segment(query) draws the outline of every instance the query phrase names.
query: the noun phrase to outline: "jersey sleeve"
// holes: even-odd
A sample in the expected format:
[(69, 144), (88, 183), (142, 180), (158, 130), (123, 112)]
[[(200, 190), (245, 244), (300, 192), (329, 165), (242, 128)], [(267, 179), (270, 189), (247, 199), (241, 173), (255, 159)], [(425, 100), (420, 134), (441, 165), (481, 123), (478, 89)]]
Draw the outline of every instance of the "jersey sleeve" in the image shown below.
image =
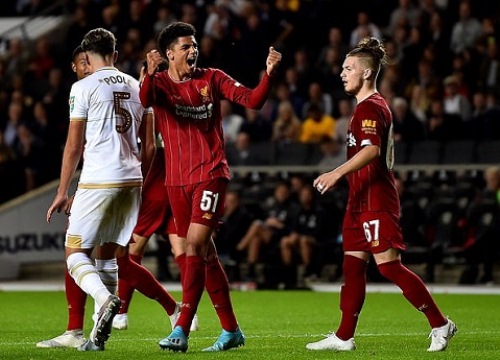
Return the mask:
[(84, 89), (81, 82), (77, 82), (72, 85), (70, 93), (69, 104), (69, 109), (70, 113), (69, 114), (70, 120), (86, 120), (88, 116), (89, 102), (88, 97), (88, 93), (84, 92)]
[(223, 97), (244, 107), (258, 110), (262, 108), (266, 101), (271, 90), (272, 85), (271, 83), (271, 79), (266, 73), (262, 78), (256, 88), (252, 89), (248, 88), (220, 70), (214, 70), (214, 75)]
[(385, 131), (386, 121), (381, 113), (375, 110), (374, 107), (367, 103), (362, 103), (358, 105), (357, 114), (356, 114), (358, 121), (357, 127), (358, 127), (358, 138), (362, 147), (370, 145), (382, 146), (382, 137)]

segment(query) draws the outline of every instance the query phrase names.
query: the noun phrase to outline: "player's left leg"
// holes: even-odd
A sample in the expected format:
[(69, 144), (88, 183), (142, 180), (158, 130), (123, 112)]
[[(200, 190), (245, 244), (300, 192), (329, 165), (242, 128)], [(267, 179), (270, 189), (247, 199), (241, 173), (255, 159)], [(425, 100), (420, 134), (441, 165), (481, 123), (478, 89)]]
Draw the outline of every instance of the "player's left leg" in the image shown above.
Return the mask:
[(415, 308), (423, 313), (427, 318), (432, 329), (431, 336), (431, 345), (427, 351), (440, 351), (445, 350), (448, 344), (448, 340), (452, 338), (456, 331), (456, 326), (452, 321), (444, 317), (422, 280), (413, 272), (404, 266), (401, 262), (398, 249), (390, 249), (383, 253), (374, 255), (379, 270), (382, 275), (399, 287), (402, 291), (404, 296)]
[(68, 323), (66, 331), (62, 334), (54, 338), (38, 342), (36, 346), (40, 348), (68, 347), (72, 348), (76, 348), (82, 345), (86, 340), (83, 334), (83, 330), (84, 314), (87, 295), (75, 282), (69, 273), (67, 269), (65, 269), (65, 291), (68, 307)]
[(222, 333), (214, 344), (203, 351), (222, 351), (242, 346), (245, 344), (245, 338), (238, 325), (234, 312), (230, 295), (230, 291), (228, 279), (224, 270), (218, 258), (213, 240), (211, 240), (209, 246), (207, 258), (206, 273), (206, 281), (205, 286), (210, 297), (212, 303), (217, 313), (222, 329)]

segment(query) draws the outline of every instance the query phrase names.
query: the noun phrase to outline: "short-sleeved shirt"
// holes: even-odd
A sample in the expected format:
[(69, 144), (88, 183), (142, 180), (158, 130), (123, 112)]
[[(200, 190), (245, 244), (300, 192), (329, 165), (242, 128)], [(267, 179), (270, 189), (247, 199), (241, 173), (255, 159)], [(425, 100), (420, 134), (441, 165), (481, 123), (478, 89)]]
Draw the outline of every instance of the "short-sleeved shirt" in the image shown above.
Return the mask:
[(142, 105), (139, 98), (139, 84), (137, 80), (113, 67), (104, 67), (96, 71), (91, 75), (73, 84), (70, 95), (70, 121), (86, 121), (85, 138), (85, 147), (83, 155), (84, 160), (79, 183), (79, 187), (111, 187), (136, 186), (142, 182), (140, 151), (138, 144), (138, 137), (139, 129), (144, 113), (152, 110), (146, 110)]
[(208, 68), (209, 69), (196, 69), (191, 78), (184, 81), (176, 81), (171, 79), (167, 71), (157, 73), (152, 77), (146, 77), (141, 88), (141, 93), (147, 93), (151, 91), (154, 95), (153, 103), (144, 105), (152, 105), (160, 132), (165, 143), (166, 177), (166, 186), (180, 186), (191, 185), (219, 178), (230, 178), (228, 164), (226, 160), (220, 103), (221, 99), (226, 99), (246, 107), (255, 108), (261, 108), (267, 98), (271, 87), (269, 77), (266, 73), (256, 89), (249, 89), (220, 70)]
[(394, 161), (394, 150), (392, 130), (392, 115), (383, 97), (379, 93), (375, 93), (357, 104), (348, 128), (347, 139), (347, 159), (351, 159), (356, 154), (366, 145), (376, 145), (380, 147), (380, 155), (368, 165), (347, 175), (349, 186), (349, 195), (347, 210), (352, 212), (381, 211), (399, 214), (400, 210), (399, 199), (392, 170)]

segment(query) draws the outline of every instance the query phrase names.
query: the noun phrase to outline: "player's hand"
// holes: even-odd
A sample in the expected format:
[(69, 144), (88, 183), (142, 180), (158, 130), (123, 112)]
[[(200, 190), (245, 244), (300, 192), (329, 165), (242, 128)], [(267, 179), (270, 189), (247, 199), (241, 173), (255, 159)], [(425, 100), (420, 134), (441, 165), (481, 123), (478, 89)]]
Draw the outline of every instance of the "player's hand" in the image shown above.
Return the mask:
[(50, 222), (53, 214), (56, 210), (59, 213), (64, 210), (65, 212), (70, 210), (69, 209), (67, 210), (68, 201), (68, 197), (65, 195), (61, 195), (57, 194), (47, 212), (46, 219), (49, 224)]
[(156, 72), (159, 65), (161, 63), (165, 61), (158, 50), (154, 49), (156, 50), (152, 50), (146, 54), (147, 67), (147, 71), (148, 75), (152, 75)]
[(271, 46), (269, 49), (269, 54), (266, 60), (266, 67), (267, 67), (266, 71), (268, 75), (272, 75), (278, 66), (281, 61), (282, 57), (282, 54), (274, 49), (275, 48)]
[(322, 194), (326, 193), (329, 190), (335, 186), (335, 185), (341, 177), (339, 173), (334, 170), (331, 171), (323, 174), (322, 174), (315, 179), (313, 183), (313, 185), (317, 190), (319, 192)]
[(64, 208), (64, 211), (65, 215), (69, 216), (70, 214), (71, 209), (74, 199), (75, 195), (73, 193), (73, 195), (69, 197), (67, 202)]

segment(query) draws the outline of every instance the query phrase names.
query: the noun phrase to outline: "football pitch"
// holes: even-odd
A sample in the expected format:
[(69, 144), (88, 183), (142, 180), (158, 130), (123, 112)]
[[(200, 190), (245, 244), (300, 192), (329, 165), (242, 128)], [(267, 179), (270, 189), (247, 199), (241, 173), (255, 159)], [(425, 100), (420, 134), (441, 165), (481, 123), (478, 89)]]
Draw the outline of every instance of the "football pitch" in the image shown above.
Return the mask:
[[(412, 308), (399, 293), (368, 293), (360, 318), (356, 339), (358, 350), (346, 353), (334, 353), (330, 351), (314, 352), (305, 349), (306, 343), (322, 339), (322, 335), (335, 330), (339, 319), (338, 293), (303, 291), (266, 291), (232, 292), (233, 300), (240, 325), (246, 336), (246, 346), (221, 353), (205, 353), (200, 351), (214, 342), (221, 330), (215, 313), (205, 293), (198, 311), (200, 330), (192, 333), (189, 342), (189, 349), (186, 354), (163, 351), (158, 347), (158, 341), (170, 333), (169, 321), (158, 304), (136, 292), (129, 313), (129, 329), (120, 331), (114, 330), (104, 352), (83, 353), (73, 349), (40, 349), (35, 346), (36, 342), (56, 336), (65, 330), (67, 318), (65, 295), (62, 291), (49, 292), (9, 291), (0, 293), (0, 308), (2, 312), (0, 323), (0, 359), (106, 359), (119, 360), (180, 358), (185, 359), (262, 359), (266, 360), (295, 359), (474, 359), (479, 360), (500, 359), (500, 295), (484, 295), (434, 294), (435, 298), (445, 314), (450, 316), (460, 329), (445, 353), (427, 353), (429, 328), (425, 317)], [(91, 328), (90, 313), (93, 305), (89, 300), (87, 304), (86, 336)], [(180, 300), (180, 292), (173, 292), (174, 297)]]

